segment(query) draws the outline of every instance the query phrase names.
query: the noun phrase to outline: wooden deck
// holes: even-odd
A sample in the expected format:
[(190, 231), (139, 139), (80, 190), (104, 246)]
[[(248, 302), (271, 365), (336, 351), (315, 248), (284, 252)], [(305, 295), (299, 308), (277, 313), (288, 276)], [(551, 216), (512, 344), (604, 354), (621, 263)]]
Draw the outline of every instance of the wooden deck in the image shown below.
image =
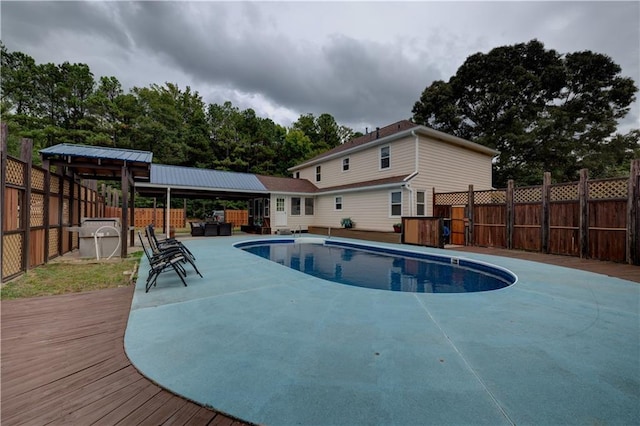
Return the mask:
[(6, 301), (1, 301), (1, 403), (0, 422), (3, 426), (16, 425), (74, 424), (83, 425), (97, 424), (104, 425), (247, 425), (245, 423), (195, 404), (164, 390), (142, 376), (131, 364), (124, 352), (123, 340), (134, 287), (125, 287), (77, 294)]
[(613, 262), (602, 261), (590, 259), (582, 259), (578, 257), (555, 255), (517, 250), (510, 250), (499, 248), (483, 247), (461, 246), (449, 246), (454, 250), (508, 257), (550, 264), (592, 272), (606, 275), (640, 283), (640, 266)]
[[(133, 367), (124, 353), (123, 340), (134, 287), (125, 287), (77, 294), (6, 301), (1, 302), (1, 404), (0, 421), (1, 425), (88, 424), (110, 425), (114, 424), (179, 425), (244, 425), (248, 424), (192, 403), (170, 393), (145, 378)], [(451, 247), (457, 250), (511, 257), (575, 268), (640, 282), (640, 267), (630, 265), (519, 251), (474, 247)]]

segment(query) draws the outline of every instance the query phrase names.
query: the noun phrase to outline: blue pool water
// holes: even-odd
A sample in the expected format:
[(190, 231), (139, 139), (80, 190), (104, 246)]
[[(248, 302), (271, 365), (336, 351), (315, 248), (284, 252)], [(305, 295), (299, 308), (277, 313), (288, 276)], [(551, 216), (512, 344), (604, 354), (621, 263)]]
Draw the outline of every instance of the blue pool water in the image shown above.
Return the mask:
[(453, 293), (476, 292), (495, 290), (509, 286), (516, 281), (515, 275), (506, 269), (484, 263), (450, 257), (329, 240), (304, 238), (299, 241), (292, 239), (280, 239), (244, 242), (235, 246), (248, 252), (316, 277), (343, 284), (382, 290), (424, 293)]

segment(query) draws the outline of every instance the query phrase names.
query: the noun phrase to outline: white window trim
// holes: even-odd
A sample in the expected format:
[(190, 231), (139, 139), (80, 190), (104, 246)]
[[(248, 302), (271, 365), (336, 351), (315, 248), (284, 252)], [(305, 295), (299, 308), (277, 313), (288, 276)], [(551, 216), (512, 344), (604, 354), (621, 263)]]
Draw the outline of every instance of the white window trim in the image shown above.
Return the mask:
[[(393, 190), (389, 192), (389, 218), (399, 218), (402, 216), (403, 208), (403, 203), (404, 199), (403, 195), (403, 191), (401, 189), (399, 190)], [(400, 200), (400, 215), (393, 215), (392, 212), (392, 204), (393, 206), (392, 199), (392, 194), (399, 192), (401, 197)]]
[[(345, 157), (347, 158), (343, 158), (341, 164), (341, 171), (344, 173), (348, 172), (351, 170), (351, 166), (350, 157)], [(346, 161), (347, 159), (349, 168), (346, 171), (344, 168), (344, 163), (345, 159)]]
[[(344, 197), (342, 196), (335, 196), (334, 199), (333, 208), (334, 206), (334, 211), (343, 211), (344, 209)], [(340, 198), (340, 209), (337, 208), (337, 198)]]
[[(298, 217), (304, 215), (302, 214), (302, 210), (303, 208), (302, 203), (304, 199), (303, 197), (290, 197), (290, 210), (291, 216), (295, 216)], [(299, 211), (296, 215), (294, 212), (293, 200), (297, 198), (299, 201)]]
[[(379, 148), (378, 153), (379, 159), (378, 161), (379, 171), (387, 170), (391, 169), (391, 152), (390, 145), (384, 145)], [(382, 151), (384, 148), (388, 148), (389, 154), (387, 158), (389, 159), (389, 166), (385, 168), (382, 167), (382, 159), (383, 159), (382, 155)]]
[(322, 170), (320, 165), (317, 165), (315, 169), (315, 176), (316, 182), (321, 182), (321, 178)]
[[(424, 208), (424, 214), (420, 217), (425, 217), (427, 212), (427, 202), (426, 204), (427, 198), (427, 194), (425, 190), (418, 190), (420, 189), (416, 190), (416, 195), (415, 200), (416, 199), (415, 205), (416, 203), (416, 208), (415, 213), (416, 211), (416, 216), (419, 216), (418, 213), (418, 204), (422, 204)], [(418, 202), (418, 196), (417, 194), (420, 192), (424, 194), (424, 201), (421, 203)]]
[[(304, 206), (300, 206), (303, 207), (304, 207), (304, 216), (315, 216), (315, 209), (316, 211), (315, 202), (315, 198), (311, 197), (305, 197), (304, 200)], [(313, 213), (311, 214), (307, 214), (306, 209), (306, 200), (309, 199), (313, 201)]]

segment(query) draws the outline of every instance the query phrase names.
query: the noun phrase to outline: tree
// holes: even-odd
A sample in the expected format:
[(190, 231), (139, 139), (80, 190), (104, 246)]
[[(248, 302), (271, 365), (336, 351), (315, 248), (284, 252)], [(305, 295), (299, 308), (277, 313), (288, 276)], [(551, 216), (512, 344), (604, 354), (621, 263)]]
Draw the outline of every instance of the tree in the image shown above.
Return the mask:
[[(533, 40), (528, 43), (494, 48), (488, 54), (478, 53), (469, 57), (448, 82), (436, 81), (426, 88), (412, 110), (415, 122), (497, 149), (500, 153), (494, 168), (494, 186), (505, 186), (508, 179), (513, 179), (519, 184), (539, 184), (544, 171), (550, 171), (555, 181), (576, 180), (579, 169), (593, 164), (593, 159), (614, 148), (619, 151), (606, 157), (616, 161), (627, 161), (638, 141), (637, 134), (615, 135), (618, 120), (626, 115), (638, 89), (632, 79), (620, 76), (621, 69), (608, 56), (587, 51), (561, 55), (554, 50), (546, 50), (541, 42)], [(617, 167), (601, 168), (602, 173)]]

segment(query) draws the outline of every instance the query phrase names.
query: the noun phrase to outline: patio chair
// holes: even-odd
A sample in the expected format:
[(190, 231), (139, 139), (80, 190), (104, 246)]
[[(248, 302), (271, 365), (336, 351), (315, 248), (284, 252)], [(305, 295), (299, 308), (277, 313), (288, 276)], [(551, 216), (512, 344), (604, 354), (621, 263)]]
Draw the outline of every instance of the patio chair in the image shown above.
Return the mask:
[(154, 255), (162, 255), (166, 256), (169, 255), (180, 256), (183, 263), (190, 263), (199, 276), (203, 277), (194, 262), (195, 258), (189, 250), (185, 246), (178, 242), (175, 244), (167, 243), (162, 246), (158, 245), (157, 242), (153, 236), (153, 228), (149, 226), (145, 228), (145, 230), (147, 239), (151, 250)]
[(161, 250), (170, 247), (178, 247), (187, 254), (188, 254), (191, 259), (195, 261), (196, 259), (192, 252), (181, 242), (174, 238), (166, 238), (162, 240), (158, 240), (156, 236), (153, 224), (150, 224), (145, 227), (145, 232), (149, 241), (153, 248), (154, 246)]
[(156, 285), (157, 279), (161, 273), (166, 271), (170, 268), (175, 271), (185, 286), (187, 286), (187, 284), (183, 277), (186, 277), (186, 272), (180, 263), (184, 258), (184, 256), (167, 253), (158, 255), (154, 254), (150, 254), (143, 240), (141, 232), (138, 231), (138, 235), (144, 252), (149, 262), (150, 266), (149, 274), (148, 275), (145, 286), (145, 292), (149, 291), (151, 287)]

